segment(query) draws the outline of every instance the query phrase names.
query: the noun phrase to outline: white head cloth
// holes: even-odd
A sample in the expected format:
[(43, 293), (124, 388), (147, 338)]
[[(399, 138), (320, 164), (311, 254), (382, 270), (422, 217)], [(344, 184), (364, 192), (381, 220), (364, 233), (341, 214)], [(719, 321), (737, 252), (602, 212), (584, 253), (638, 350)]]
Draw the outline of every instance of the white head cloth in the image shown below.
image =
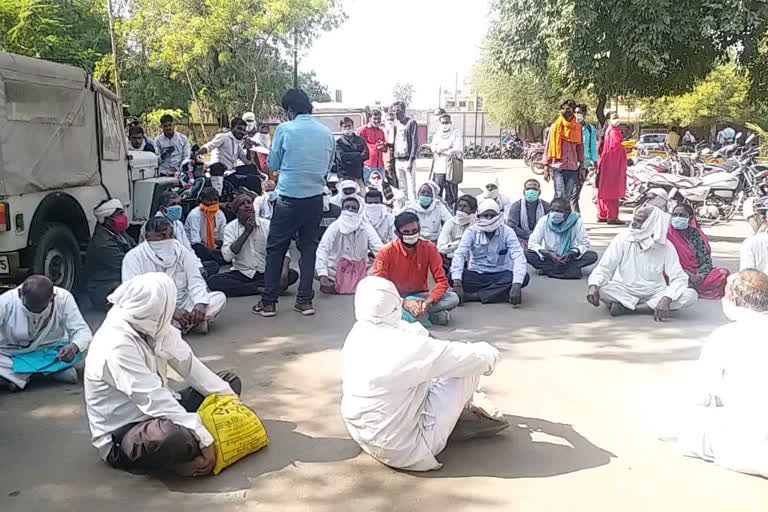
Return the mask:
[(638, 243), (643, 251), (647, 250), (655, 244), (664, 245), (667, 240), (667, 235), (670, 219), (670, 215), (653, 206), (647, 206), (642, 209), (650, 208), (651, 211), (647, 219), (639, 229), (629, 228), (629, 239)]
[[(343, 197), (348, 197), (359, 193), (359, 186), (357, 182), (353, 180), (342, 180), (338, 188)], [(342, 191), (347, 188), (354, 188), (354, 192), (351, 194), (346, 194)]]
[(357, 321), (366, 322), (393, 328), (399, 328), (402, 314), (401, 310), (402, 300), (394, 284), (381, 277), (370, 276), (365, 278), (358, 283), (355, 295), (355, 314)]
[(496, 189), (492, 191), (488, 191), (486, 187), (482, 194), (482, 198), (489, 199), (497, 200), (500, 194), (499, 187), (499, 181), (497, 177), (493, 181), (489, 181), (486, 185), (495, 185)]
[[(486, 234), (496, 231), (501, 225), (503, 221), (503, 217), (500, 213), (500, 208), (497, 202), (492, 199), (484, 199), (480, 204), (477, 211), (478, 215), (475, 224), (477, 227), (476, 242), (481, 245), (487, 245), (489, 240), (488, 235)], [(480, 215), (488, 211), (492, 211), (496, 213), (496, 216), (492, 219), (485, 219), (480, 217)]]
[[(362, 206), (360, 201), (357, 197), (351, 196), (342, 200), (342, 211), (338, 221), (340, 225), (339, 229), (342, 234), (349, 234), (359, 229), (361, 225), (363, 218)], [(344, 202), (355, 200), (358, 204), (358, 211), (355, 212), (347, 210), (343, 210)]]
[(95, 207), (93, 211), (98, 223), (103, 224), (105, 219), (111, 216), (118, 210), (124, 209), (123, 205), (119, 199), (111, 199), (96, 207)]

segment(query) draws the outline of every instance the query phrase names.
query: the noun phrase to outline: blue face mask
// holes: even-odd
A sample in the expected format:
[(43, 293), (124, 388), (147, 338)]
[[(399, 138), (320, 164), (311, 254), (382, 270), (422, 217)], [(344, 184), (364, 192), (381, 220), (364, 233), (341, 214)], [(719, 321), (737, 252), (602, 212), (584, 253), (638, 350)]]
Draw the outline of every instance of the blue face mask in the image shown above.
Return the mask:
[(267, 192), (267, 200), (271, 202), (274, 202), (277, 198), (277, 192), (273, 190), (274, 191), (271, 191)]
[(672, 217), (670, 222), (673, 228), (677, 230), (683, 230), (688, 228), (690, 223), (690, 219), (683, 217)]
[(433, 197), (423, 195), (419, 195), (419, 203), (423, 208), (427, 208), (431, 205), (433, 201)]
[(563, 212), (557, 212), (553, 211), (549, 214), (553, 223), (558, 224), (564, 221), (565, 217), (565, 213)]
[(531, 202), (536, 201), (539, 199), (540, 193), (538, 190), (532, 189), (528, 189), (524, 191), (525, 200)]
[(169, 220), (174, 221), (180, 221), (183, 213), (182, 206), (178, 205), (168, 206), (166, 212), (166, 216)]

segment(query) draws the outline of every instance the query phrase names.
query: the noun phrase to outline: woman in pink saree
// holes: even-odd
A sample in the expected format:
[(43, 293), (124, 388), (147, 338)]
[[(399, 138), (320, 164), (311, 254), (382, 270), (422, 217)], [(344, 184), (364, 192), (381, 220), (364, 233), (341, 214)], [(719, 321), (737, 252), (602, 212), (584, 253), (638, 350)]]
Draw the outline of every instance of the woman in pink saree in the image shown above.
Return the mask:
[(623, 136), (619, 127), (620, 121), (616, 112), (609, 112), (606, 120), (608, 127), (600, 143), (598, 164), (599, 170), (597, 182), (597, 194), (598, 222), (620, 225), (624, 223), (619, 220), (619, 200), (626, 195), (626, 182), (627, 160), (626, 149), (622, 146)]
[(668, 239), (676, 248), (682, 268), (689, 276), (689, 287), (697, 291), (701, 299), (721, 299), (724, 295), (724, 289), (730, 272), (724, 268), (713, 268), (710, 245), (708, 239), (698, 225), (695, 219), (692, 208), (685, 203), (674, 207), (668, 231)]

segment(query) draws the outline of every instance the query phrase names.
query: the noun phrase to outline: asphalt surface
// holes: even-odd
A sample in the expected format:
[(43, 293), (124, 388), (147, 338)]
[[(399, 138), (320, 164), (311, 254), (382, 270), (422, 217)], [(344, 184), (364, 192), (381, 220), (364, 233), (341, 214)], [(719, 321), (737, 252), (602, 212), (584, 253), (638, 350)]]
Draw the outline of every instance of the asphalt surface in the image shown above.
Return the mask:
[[(703, 461), (683, 458), (655, 437), (666, 419), (661, 412), (698, 356), (702, 341), (712, 329), (726, 322), (718, 301), (703, 301), (660, 325), (643, 312), (612, 320), (605, 309), (592, 308), (585, 302), (586, 281), (561, 281), (535, 276), (523, 293), (523, 307), (472, 304), (455, 310), (452, 327), (434, 329), (437, 335), (451, 340), (491, 341), (506, 357), (481, 386), (514, 426), (492, 439), (450, 445), (439, 457), (444, 469), (424, 474), (398, 472), (374, 462), (351, 441), (340, 417), (339, 350), (353, 322), (352, 297), (318, 297), (315, 317), (305, 318), (292, 311), (292, 296), (281, 299), (277, 318), (265, 319), (251, 315), (252, 298), (232, 299), (208, 335), (187, 338), (195, 352), (215, 370), (232, 368), (243, 378), (243, 399), (263, 418), (271, 445), (214, 477), (190, 480), (130, 474), (113, 470), (103, 464), (90, 444), (81, 386), (36, 384), (22, 394), (0, 395), (0, 511), (63, 511), (210, 510), (221, 505), (232, 511), (444, 511), (448, 510), (527, 511), (593, 510), (652, 511), (764, 511), (768, 505), (768, 481), (730, 472)], [(502, 192), (519, 198), (523, 181), (532, 175), (519, 161), (467, 161), (465, 190), (478, 192), (485, 181), (500, 178)], [(739, 219), (726, 226), (708, 228), (717, 265), (737, 268), (739, 245), (750, 229)], [(588, 187), (581, 200), (593, 245), (600, 252), (620, 228), (597, 225)], [(87, 315), (94, 328), (101, 318)], [(544, 198), (551, 197), (551, 188), (545, 186)]]

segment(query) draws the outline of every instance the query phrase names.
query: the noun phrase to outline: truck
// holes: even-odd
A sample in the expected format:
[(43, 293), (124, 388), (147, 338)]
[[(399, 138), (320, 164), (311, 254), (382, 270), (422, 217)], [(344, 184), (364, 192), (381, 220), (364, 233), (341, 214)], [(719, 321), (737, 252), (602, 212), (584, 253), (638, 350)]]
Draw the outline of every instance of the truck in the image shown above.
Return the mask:
[(0, 52), (0, 287), (8, 288), (32, 274), (45, 274), (58, 286), (72, 291), (81, 283), (84, 257), (96, 221), (92, 210), (105, 199), (117, 198), (121, 201), (132, 224), (136, 226), (146, 221), (155, 210), (159, 193), (179, 185), (177, 178), (158, 176), (157, 156), (151, 153), (128, 151), (120, 99), (83, 69), (68, 65)]

